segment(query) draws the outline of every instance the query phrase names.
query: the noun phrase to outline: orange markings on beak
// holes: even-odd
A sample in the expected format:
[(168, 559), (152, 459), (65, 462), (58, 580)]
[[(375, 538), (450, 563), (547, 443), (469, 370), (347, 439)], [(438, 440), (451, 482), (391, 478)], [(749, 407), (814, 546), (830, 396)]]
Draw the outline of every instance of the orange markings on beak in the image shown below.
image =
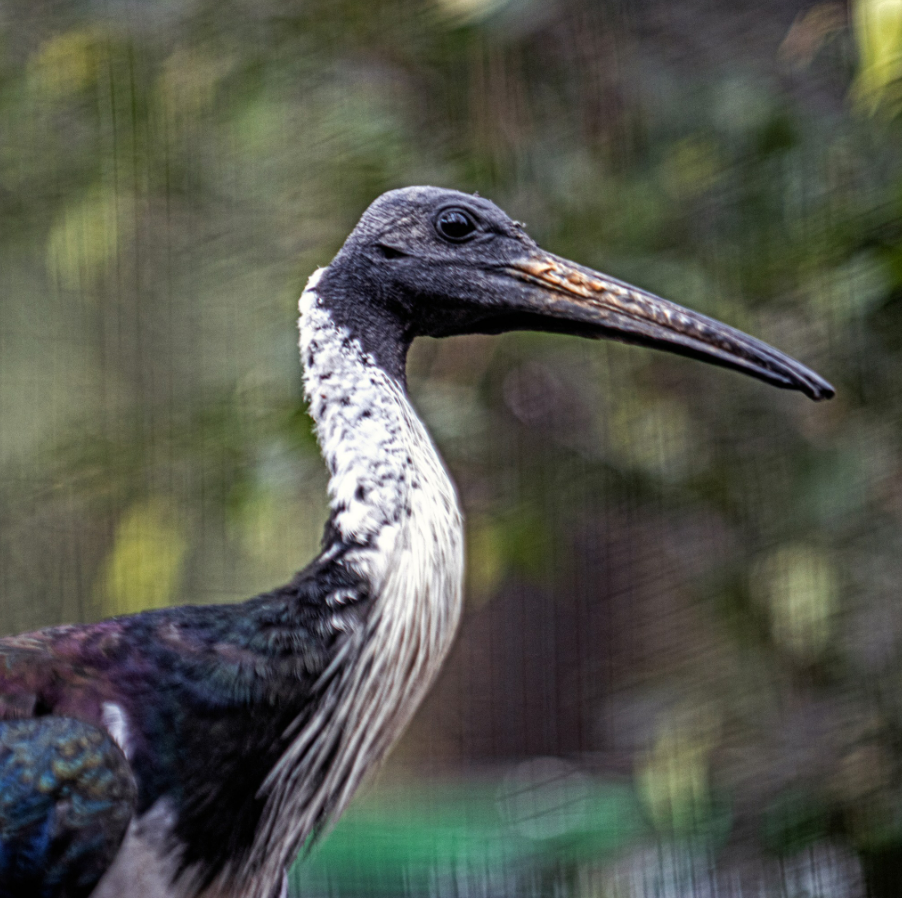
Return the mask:
[(505, 269), (508, 275), (536, 289), (518, 304), (518, 310), (560, 322), (556, 330), (644, 345), (689, 356), (734, 369), (781, 387), (799, 390), (814, 399), (830, 398), (835, 391), (828, 383), (797, 361), (760, 341), (717, 321), (618, 280), (537, 249), (529, 258), (509, 264)]

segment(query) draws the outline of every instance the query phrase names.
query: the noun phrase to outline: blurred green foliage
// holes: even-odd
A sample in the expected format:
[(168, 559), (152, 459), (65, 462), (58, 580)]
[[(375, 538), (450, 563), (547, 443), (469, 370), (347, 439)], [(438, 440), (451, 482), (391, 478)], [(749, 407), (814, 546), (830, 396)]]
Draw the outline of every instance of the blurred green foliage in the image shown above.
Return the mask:
[[(757, 857), (802, 851), (866, 877), (873, 895), (898, 895), (902, 850), (902, 602), (902, 133), (900, 129), (902, 6), (895, 0), (838, 3), (624, 0), (223, 0), (71, 2), (3, 0), (0, 18), (0, 618), (7, 632), (172, 603), (239, 600), (278, 583), (313, 555), (325, 515), (325, 477), (300, 399), (294, 328), (296, 300), (310, 271), (327, 263), (366, 205), (384, 189), (419, 182), (479, 191), (522, 220), (543, 246), (726, 320), (805, 360), (838, 386), (838, 398), (825, 407), (678, 358), (531, 334), (422, 343), (411, 354), (411, 390), (457, 479), (470, 521), (469, 615), (449, 670), (389, 769), (403, 783), (429, 773), (460, 776), (538, 755), (568, 756), (600, 791), (628, 782), (646, 826), (625, 826), (616, 848), (634, 850), (612, 868), (608, 847), (573, 858), (553, 840), (541, 864), (481, 805), (495, 785), (449, 802), (461, 811), (395, 824), (390, 893), (440, 893), (429, 873), (474, 864), (493, 867), (479, 894), (562, 894), (665, 894), (651, 875), (696, 878), (714, 844), (722, 865)], [(323, 845), (316, 889), (368, 865), (370, 830), (364, 810)], [(652, 831), (674, 846), (664, 858), (645, 854)], [(441, 791), (431, 793), (436, 814), (448, 805)]]

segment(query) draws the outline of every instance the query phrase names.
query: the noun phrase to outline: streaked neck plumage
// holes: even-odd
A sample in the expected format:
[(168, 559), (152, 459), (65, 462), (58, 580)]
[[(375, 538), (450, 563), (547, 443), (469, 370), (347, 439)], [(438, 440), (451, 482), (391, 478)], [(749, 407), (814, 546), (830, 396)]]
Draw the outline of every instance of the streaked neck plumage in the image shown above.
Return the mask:
[[(321, 449), (330, 473), (329, 490), (335, 544), (324, 548), (325, 557), (341, 548), (341, 562), (367, 585), (371, 606), (361, 633), (350, 633), (339, 655), (339, 670), (326, 689), (316, 711), (269, 779), (273, 797), (260, 845), (281, 830), (287, 822), (305, 837), (342, 812), (367, 771), (381, 760), (403, 730), (440, 669), (456, 630), (462, 608), (463, 528), (455, 488), (429, 436), (410, 403), (402, 382), (377, 364), (351, 329), (335, 320), (326, 297), (317, 290), (322, 269), (311, 277), (300, 301), (300, 345), (306, 395)], [(257, 858), (264, 866), (280, 864), (277, 851)]]

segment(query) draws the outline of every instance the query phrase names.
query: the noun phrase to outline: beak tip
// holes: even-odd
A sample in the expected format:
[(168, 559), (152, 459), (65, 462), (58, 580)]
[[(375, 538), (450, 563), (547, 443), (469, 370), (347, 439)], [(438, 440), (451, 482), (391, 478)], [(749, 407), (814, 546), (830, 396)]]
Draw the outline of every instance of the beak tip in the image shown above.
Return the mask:
[(817, 402), (831, 399), (836, 395), (836, 390), (830, 383), (815, 374), (808, 379), (799, 387), (806, 396)]

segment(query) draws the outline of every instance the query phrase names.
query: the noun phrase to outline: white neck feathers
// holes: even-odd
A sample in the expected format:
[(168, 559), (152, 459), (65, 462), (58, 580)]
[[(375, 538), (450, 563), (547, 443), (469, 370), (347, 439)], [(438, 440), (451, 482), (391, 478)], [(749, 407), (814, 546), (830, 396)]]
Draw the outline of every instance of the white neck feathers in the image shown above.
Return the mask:
[[(379, 762), (403, 730), (439, 670), (456, 631), (462, 607), (463, 550), (462, 520), (455, 489), (426, 431), (409, 402), (403, 387), (376, 365), (354, 338), (336, 323), (316, 289), (322, 270), (312, 276), (300, 300), (300, 345), (306, 395), (330, 476), (329, 487), (333, 524), (344, 543), (352, 545), (341, 560), (369, 584), (372, 605), (363, 633), (349, 635), (343, 668), (327, 688), (317, 709), (269, 778), (271, 800), (254, 859), (266, 866), (286, 861), (271, 843), (272, 839), (295, 851), (298, 838), (305, 840), (323, 823), (323, 816), (334, 819), (343, 810), (368, 769)], [(269, 842), (270, 856), (263, 857), (264, 841)]]

